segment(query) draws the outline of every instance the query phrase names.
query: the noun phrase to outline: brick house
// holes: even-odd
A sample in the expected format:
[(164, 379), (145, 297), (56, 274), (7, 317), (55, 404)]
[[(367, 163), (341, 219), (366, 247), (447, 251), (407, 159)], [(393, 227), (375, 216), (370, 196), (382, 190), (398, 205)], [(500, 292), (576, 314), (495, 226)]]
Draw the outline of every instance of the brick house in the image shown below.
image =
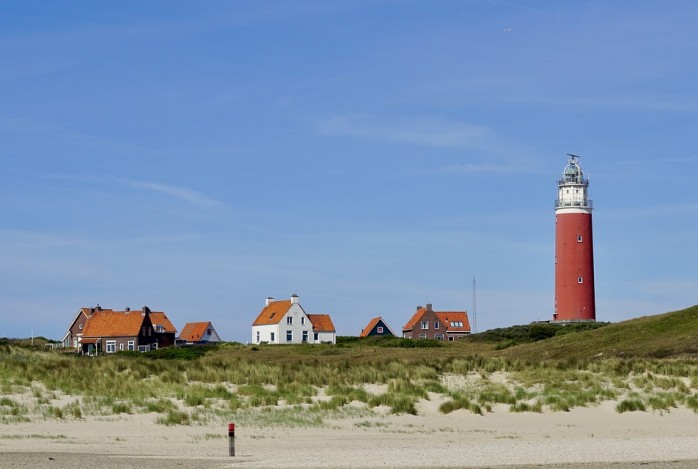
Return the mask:
[(403, 337), (410, 339), (428, 339), (453, 341), (463, 338), (471, 333), (467, 312), (463, 311), (437, 312), (432, 310), (432, 304), (427, 304), (425, 307), (417, 306), (417, 310), (410, 320), (403, 326)]
[(114, 353), (118, 351), (131, 350), (147, 351), (152, 349), (174, 345), (176, 330), (166, 314), (162, 312), (152, 312), (146, 305), (140, 310), (131, 311), (128, 307), (123, 311), (102, 308), (98, 305), (93, 308), (81, 308), (71, 324), (63, 341), (64, 346), (73, 348), (79, 353), (85, 354)]

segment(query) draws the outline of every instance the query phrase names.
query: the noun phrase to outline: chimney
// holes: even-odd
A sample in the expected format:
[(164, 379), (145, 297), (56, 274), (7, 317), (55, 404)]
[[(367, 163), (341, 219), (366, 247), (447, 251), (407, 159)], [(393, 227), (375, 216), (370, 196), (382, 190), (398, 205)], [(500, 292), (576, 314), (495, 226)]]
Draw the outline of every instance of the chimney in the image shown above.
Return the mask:
[(96, 311), (101, 311), (102, 309), (100, 305), (98, 303), (95, 308)]
[(419, 311), (419, 310), (423, 308), (421, 307), (423, 306), (420, 305), (416, 306), (416, 310)]
[(267, 297), (265, 302), (265, 306), (269, 306), (272, 303), (274, 299), (271, 297)]
[(150, 313), (150, 311), (149, 307), (145, 306), (143, 306), (142, 309), (142, 315), (144, 316)]
[(291, 304), (298, 304), (299, 302), (299, 298), (297, 294), (292, 294), (291, 297)]
[(432, 304), (428, 303), (427, 302), (426, 307), (427, 311), (431, 312), (432, 310)]
[(130, 307), (127, 306), (125, 309), (126, 312), (130, 312)]

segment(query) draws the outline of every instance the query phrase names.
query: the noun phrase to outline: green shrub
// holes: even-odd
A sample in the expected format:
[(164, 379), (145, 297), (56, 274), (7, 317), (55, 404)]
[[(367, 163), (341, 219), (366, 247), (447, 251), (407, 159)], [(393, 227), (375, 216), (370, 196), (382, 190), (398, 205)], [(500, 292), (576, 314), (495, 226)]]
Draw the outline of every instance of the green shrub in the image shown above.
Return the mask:
[(644, 404), (641, 400), (637, 399), (626, 399), (617, 404), (616, 409), (618, 413), (622, 413), (630, 411), (645, 411), (646, 409)]
[(190, 425), (190, 418), (188, 414), (174, 409), (170, 409), (164, 417), (160, 417), (157, 421), (157, 423), (169, 426), (178, 425)]

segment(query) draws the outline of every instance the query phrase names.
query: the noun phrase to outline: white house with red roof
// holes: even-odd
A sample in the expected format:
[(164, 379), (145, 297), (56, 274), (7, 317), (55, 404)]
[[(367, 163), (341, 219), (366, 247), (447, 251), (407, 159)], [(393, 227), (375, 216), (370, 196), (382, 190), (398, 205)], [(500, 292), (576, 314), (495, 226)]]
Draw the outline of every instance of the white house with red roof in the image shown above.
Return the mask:
[(210, 321), (208, 322), (190, 322), (186, 323), (181, 332), (179, 338), (179, 342), (189, 345), (209, 344), (221, 342), (221, 339)]
[(280, 300), (276, 301), (272, 298), (267, 298), (265, 306), (252, 325), (252, 344), (259, 344), (264, 343), (273, 344), (331, 343), (336, 343), (336, 334), (334, 326), (329, 315), (308, 315), (300, 304), (298, 295), (293, 294), (289, 300)]
[(471, 333), (467, 311), (445, 311), (439, 312), (433, 311), (431, 304), (427, 304), (425, 307), (417, 306), (417, 310), (403, 328), (403, 337), (410, 339), (426, 339), (454, 341), (463, 338)]

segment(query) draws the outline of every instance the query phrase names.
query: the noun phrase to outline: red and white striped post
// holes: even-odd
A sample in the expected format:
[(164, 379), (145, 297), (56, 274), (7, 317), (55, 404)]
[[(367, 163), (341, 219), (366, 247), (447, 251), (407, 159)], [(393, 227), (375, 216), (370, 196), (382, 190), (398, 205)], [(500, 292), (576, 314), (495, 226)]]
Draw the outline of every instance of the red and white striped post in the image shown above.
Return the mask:
[(229, 456), (232, 456), (231, 457), (235, 456), (235, 424), (233, 423), (229, 423), (228, 426), (229, 451)]

